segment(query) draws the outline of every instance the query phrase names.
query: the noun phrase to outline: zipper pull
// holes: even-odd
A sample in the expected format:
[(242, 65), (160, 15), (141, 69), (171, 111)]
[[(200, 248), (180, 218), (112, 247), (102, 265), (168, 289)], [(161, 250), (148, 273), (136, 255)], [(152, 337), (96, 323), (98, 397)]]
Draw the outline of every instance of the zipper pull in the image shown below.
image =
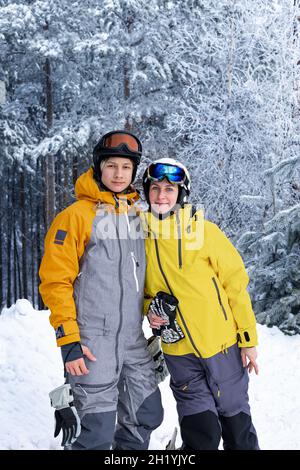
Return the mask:
[(76, 383), (75, 386), (76, 387), (80, 388), (83, 392), (85, 395), (85, 396), (89, 396), (88, 395), (85, 389), (78, 383)]
[(131, 251), (131, 257), (133, 264), (133, 273), (136, 284), (136, 289), (138, 293), (139, 291), (139, 284), (137, 276), (136, 268), (140, 266), (139, 265), (136, 259), (133, 251)]
[(119, 207), (119, 201), (115, 194), (113, 194), (113, 198), (115, 201), (116, 205), (116, 209), (120, 208)]
[(132, 256), (136, 264), (136, 267), (139, 267), (139, 264), (133, 251), (132, 253), (131, 251), (132, 255)]

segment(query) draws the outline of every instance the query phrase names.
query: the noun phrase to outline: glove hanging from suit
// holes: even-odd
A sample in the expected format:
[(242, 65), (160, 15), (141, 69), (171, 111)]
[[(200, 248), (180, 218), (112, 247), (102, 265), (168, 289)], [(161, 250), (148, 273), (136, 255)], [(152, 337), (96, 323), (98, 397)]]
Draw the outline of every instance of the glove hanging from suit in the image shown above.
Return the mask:
[(68, 446), (75, 442), (80, 434), (81, 430), (80, 418), (74, 405), (74, 399), (70, 384), (65, 383), (65, 384), (52, 390), (49, 394), (51, 405), (55, 410), (55, 426), (54, 437), (58, 436), (61, 430), (63, 431), (61, 446)]
[(169, 374), (165, 361), (162, 350), (161, 351), (160, 337), (158, 336), (154, 336), (154, 335), (147, 339), (148, 344), (147, 348), (154, 361), (155, 372), (155, 376), (158, 384), (164, 380)]

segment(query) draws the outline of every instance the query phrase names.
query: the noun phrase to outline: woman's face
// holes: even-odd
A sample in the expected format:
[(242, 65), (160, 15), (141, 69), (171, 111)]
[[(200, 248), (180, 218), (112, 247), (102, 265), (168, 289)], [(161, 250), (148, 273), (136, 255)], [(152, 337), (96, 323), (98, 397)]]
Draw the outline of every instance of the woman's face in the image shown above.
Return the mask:
[(133, 167), (133, 162), (129, 159), (121, 157), (110, 157), (106, 161), (102, 170), (102, 174), (101, 179), (102, 183), (111, 191), (116, 193), (124, 191), (130, 184), (132, 179)]
[(175, 205), (177, 201), (178, 195), (179, 190), (178, 185), (169, 183), (167, 179), (162, 180), (164, 181), (156, 182), (151, 182), (150, 186), (149, 195), (150, 204), (152, 210), (159, 214), (164, 214), (171, 210)]

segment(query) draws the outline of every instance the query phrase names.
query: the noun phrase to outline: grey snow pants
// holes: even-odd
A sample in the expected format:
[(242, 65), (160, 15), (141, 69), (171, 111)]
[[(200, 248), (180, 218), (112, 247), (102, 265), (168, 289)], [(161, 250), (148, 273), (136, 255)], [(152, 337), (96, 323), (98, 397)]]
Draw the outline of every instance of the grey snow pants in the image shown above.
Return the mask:
[(196, 450), (217, 450), (222, 436), (225, 450), (259, 450), (256, 432), (251, 418), (248, 395), (248, 370), (242, 366), (240, 351), (236, 343), (223, 353), (219, 353), (207, 359), (199, 358), (192, 354), (182, 356), (164, 355), (171, 377), (170, 384), (176, 402), (184, 448)]
[(108, 450), (112, 448), (123, 450), (144, 450), (148, 448), (151, 432), (159, 426), (163, 419), (163, 411), (160, 392), (155, 377), (153, 360), (146, 348), (147, 342), (142, 333), (134, 342), (132, 338), (123, 339), (116, 348), (115, 336), (98, 336), (88, 331), (81, 331), (82, 344), (88, 346), (97, 359), (95, 363), (84, 358), (90, 374), (79, 376), (72, 376), (68, 374), (67, 380), (71, 385), (74, 396), (74, 403), (81, 420), (81, 434), (73, 445), (67, 450)]

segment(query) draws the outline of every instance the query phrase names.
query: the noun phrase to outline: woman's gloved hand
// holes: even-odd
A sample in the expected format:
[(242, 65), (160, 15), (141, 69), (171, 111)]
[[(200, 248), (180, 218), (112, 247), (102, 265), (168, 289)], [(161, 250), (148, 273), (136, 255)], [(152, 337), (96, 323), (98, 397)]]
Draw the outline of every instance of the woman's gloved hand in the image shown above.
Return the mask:
[(148, 317), (150, 325), (153, 329), (153, 334), (156, 336), (161, 336), (162, 341), (165, 343), (174, 343), (184, 338), (184, 334), (175, 318), (176, 316), (176, 309), (179, 302), (176, 297), (165, 292), (159, 291), (150, 304)]

